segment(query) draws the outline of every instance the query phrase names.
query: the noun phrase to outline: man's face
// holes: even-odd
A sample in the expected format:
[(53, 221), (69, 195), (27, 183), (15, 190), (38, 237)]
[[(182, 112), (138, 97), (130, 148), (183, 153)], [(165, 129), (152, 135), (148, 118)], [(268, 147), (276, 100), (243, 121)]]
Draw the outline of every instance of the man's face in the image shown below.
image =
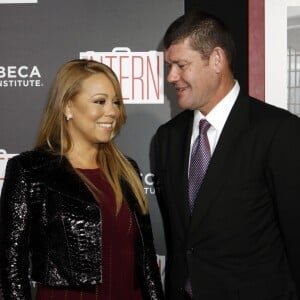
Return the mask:
[(166, 63), (169, 67), (169, 72), (167, 78), (168, 82), (174, 85), (178, 98), (178, 104), (181, 108), (194, 110), (196, 109), (200, 110), (203, 114), (207, 114), (212, 108), (216, 104), (215, 101), (217, 90), (219, 83), (219, 77), (216, 73), (214, 61), (212, 55), (207, 59), (203, 59), (200, 53), (192, 48), (190, 45), (190, 37), (171, 45), (168, 49), (165, 50), (165, 59)]

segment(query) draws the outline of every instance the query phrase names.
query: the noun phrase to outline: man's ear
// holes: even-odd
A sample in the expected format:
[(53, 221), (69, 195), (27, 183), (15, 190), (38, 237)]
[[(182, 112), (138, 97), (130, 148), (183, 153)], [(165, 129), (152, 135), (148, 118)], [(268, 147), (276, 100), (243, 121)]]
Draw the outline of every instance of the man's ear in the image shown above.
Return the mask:
[(212, 64), (217, 74), (219, 74), (223, 69), (226, 63), (226, 56), (224, 50), (220, 47), (215, 47), (212, 52), (210, 57), (211, 61)]

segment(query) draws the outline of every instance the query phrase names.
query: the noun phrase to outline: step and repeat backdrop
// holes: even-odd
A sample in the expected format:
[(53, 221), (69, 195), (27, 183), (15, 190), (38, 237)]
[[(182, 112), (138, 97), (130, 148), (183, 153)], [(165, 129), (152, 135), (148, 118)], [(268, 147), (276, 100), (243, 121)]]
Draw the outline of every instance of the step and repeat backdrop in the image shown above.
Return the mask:
[(158, 260), (163, 278), (166, 249), (161, 218), (155, 194), (149, 160), (151, 140), (158, 126), (168, 120), (178, 112), (174, 93), (165, 81), (165, 73), (161, 40), (167, 25), (184, 12), (184, 2), (180, 0), (158, 0), (146, 1), (136, 0), (118, 1), (90, 0), (86, 1), (78, 0), (27, 0), (0, 0), (0, 166), (0, 193), (2, 186), (6, 163), (14, 155), (33, 147), (42, 112), (52, 80), (57, 70), (64, 62), (76, 58), (85, 58), (98, 60), (112, 67), (120, 79), (128, 116), (128, 120), (116, 141), (125, 154), (134, 158), (141, 168), (144, 187), (149, 201)]

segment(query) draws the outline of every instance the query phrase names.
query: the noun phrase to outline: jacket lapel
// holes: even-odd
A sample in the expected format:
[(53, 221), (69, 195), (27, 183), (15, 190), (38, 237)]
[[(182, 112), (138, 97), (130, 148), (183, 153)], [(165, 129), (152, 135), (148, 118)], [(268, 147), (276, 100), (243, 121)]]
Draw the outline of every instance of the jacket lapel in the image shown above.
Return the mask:
[(248, 98), (239, 96), (228, 117), (219, 140), (212, 157), (201, 187), (198, 193), (190, 223), (190, 236), (192, 237), (194, 233), (193, 231), (197, 229), (205, 216), (210, 206), (217, 197), (223, 185), (226, 184), (227, 177), (226, 170), (231, 167), (231, 160), (233, 156), (231, 154), (235, 147), (237, 141), (249, 124), (249, 113)]
[(178, 213), (179, 217), (178, 220), (183, 221), (184, 228), (187, 228), (189, 222), (190, 214), (188, 200), (188, 166), (189, 160), (190, 140), (192, 132), (193, 118), (193, 111), (186, 111), (184, 118), (179, 126), (173, 127), (169, 137), (170, 139), (170, 145), (169, 152), (170, 157), (168, 165), (168, 172), (165, 177), (166, 183), (172, 196), (171, 197), (174, 201), (175, 208), (173, 212)]
[(79, 176), (74, 170), (66, 158), (50, 154), (40, 150), (39, 155), (39, 160), (35, 160), (33, 167), (41, 183), (46, 185), (49, 189), (57, 192), (65, 196), (81, 201), (95, 203), (95, 200), (92, 194), (83, 182)]

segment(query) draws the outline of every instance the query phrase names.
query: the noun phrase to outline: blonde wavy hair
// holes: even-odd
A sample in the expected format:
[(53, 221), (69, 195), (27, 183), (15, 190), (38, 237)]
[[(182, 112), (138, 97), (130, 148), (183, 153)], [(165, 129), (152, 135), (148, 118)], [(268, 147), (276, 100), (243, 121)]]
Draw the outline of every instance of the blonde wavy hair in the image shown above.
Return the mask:
[[(142, 183), (139, 176), (133, 166), (117, 147), (112, 140), (118, 133), (123, 125), (126, 121), (126, 113), (119, 82), (114, 72), (106, 65), (92, 60), (76, 59), (66, 63), (60, 68), (53, 81), (50, 91), (48, 99), (42, 118), (35, 147), (44, 149), (56, 155), (64, 156), (72, 147), (72, 142), (67, 129), (67, 123), (64, 113), (67, 102), (80, 92), (82, 82), (92, 75), (97, 73), (104, 74), (112, 82), (117, 97), (120, 101), (120, 116), (117, 121), (116, 125), (109, 142), (99, 144), (99, 148), (97, 160), (101, 168), (114, 191), (116, 200), (117, 207), (120, 207), (123, 197), (121, 185), (121, 179), (126, 181), (129, 185), (138, 202), (141, 212), (144, 214), (148, 213), (148, 204)], [(85, 182), (90, 187), (90, 181), (81, 176)]]

